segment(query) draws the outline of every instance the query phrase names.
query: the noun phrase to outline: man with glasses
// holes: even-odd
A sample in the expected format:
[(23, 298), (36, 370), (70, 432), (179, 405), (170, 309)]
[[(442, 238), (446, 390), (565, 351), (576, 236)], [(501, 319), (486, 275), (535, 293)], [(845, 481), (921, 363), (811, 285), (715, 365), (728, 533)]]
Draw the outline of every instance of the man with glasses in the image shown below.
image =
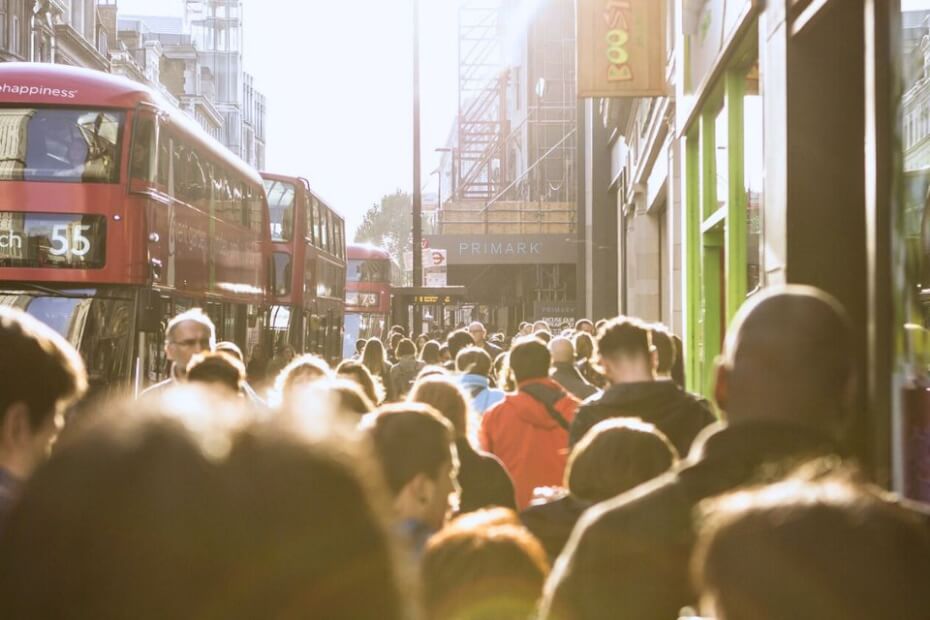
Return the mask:
[(486, 328), (481, 322), (475, 321), (470, 324), (468, 328), (468, 332), (475, 342), (475, 345), (485, 350), (490, 356), (493, 361), (498, 355), (502, 353), (502, 349), (491, 343), (486, 340), (487, 332)]
[(143, 396), (161, 393), (185, 378), (188, 365), (193, 356), (203, 352), (212, 352), (215, 348), (215, 326), (209, 317), (198, 307), (176, 316), (168, 323), (164, 348), (167, 359), (172, 362), (171, 375), (168, 379), (149, 388), (143, 392)]

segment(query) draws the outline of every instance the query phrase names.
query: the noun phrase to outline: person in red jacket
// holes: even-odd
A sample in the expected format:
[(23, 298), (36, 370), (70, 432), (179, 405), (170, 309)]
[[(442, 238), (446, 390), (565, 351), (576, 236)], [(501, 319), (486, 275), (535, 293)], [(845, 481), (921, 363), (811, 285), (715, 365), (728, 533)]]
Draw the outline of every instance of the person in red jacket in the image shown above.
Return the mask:
[(514, 483), (518, 508), (522, 510), (530, 504), (535, 488), (543, 486), (557, 486), (562, 483), (568, 450), (568, 430), (580, 404), (579, 400), (567, 392), (555, 381), (549, 378), (550, 354), (545, 344), (536, 338), (530, 338), (518, 342), (509, 353), (509, 364), (518, 385), (517, 393), (508, 394), (504, 400), (490, 408), (482, 417), (479, 433), (479, 441), (483, 450), (497, 456), (503, 463)]

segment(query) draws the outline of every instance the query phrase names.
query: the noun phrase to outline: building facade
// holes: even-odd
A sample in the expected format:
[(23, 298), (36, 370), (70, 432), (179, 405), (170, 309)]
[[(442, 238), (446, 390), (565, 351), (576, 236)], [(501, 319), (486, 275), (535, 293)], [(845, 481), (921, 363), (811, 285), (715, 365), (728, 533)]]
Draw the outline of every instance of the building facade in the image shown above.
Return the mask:
[[(930, 5), (904, 12), (900, 0), (668, 0), (668, 40), (660, 43), (667, 53), (666, 96), (643, 99), (591, 99), (582, 101), (580, 167), (588, 252), (584, 308), (593, 314), (615, 302), (618, 311), (668, 323), (683, 339), (688, 386), (695, 391), (711, 394), (715, 363), (734, 313), (759, 291), (785, 283), (810, 284), (830, 292), (846, 306), (854, 327), (857, 385), (847, 446), (880, 482), (924, 499), (930, 498), (930, 282)], [(600, 282), (611, 275), (609, 261), (595, 259), (592, 239), (609, 224), (616, 249), (615, 298), (605, 300)]]
[(467, 0), (461, 4), (459, 15), (459, 114), (443, 153), (439, 174), (442, 198), (425, 237), (431, 248), (446, 250), (448, 258), (447, 284), (467, 286), (471, 306), (445, 309), (451, 315), (446, 324), (475, 319), (484, 321), (493, 328), (512, 332), (520, 321), (545, 319), (556, 325), (577, 318), (578, 238), (577, 109), (574, 49), (574, 12), (572, 0), (542, 0), (527, 13), (528, 3), (515, 0)]
[(154, 86), (168, 95), (209, 133), (253, 167), (263, 169), (265, 164), (267, 107), (265, 97), (255, 86), (253, 77), (243, 70), (241, 2), (229, 0), (185, 0), (183, 17), (143, 16), (118, 16), (117, 33), (120, 44), (119, 62), (114, 62), (114, 70)]

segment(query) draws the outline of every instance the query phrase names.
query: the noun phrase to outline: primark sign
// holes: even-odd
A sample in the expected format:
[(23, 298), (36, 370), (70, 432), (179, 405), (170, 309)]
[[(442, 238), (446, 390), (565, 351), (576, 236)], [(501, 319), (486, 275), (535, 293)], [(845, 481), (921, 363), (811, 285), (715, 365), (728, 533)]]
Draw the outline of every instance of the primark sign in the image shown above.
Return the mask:
[(577, 262), (577, 243), (575, 239), (566, 234), (508, 235), (429, 235), (424, 237), (431, 249), (447, 249), (448, 264), (453, 265), (516, 264), (573, 264)]

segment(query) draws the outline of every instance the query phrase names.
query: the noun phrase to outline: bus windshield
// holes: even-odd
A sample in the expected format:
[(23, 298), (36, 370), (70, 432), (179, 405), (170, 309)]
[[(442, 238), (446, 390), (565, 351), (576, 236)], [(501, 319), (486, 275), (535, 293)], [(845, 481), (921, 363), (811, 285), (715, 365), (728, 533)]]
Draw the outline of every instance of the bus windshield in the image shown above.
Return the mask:
[(268, 201), (271, 239), (276, 242), (283, 242), (290, 241), (293, 237), (294, 220), (295, 214), (294, 205), (296, 188), (292, 183), (270, 180), (264, 182)]
[(348, 261), (347, 274), (347, 282), (375, 282), (388, 283), (390, 280), (390, 261), (381, 260), (353, 259)]
[(116, 111), (61, 108), (0, 108), (0, 181), (43, 181), (85, 183), (117, 183), (119, 178), (120, 144), (124, 113)]

